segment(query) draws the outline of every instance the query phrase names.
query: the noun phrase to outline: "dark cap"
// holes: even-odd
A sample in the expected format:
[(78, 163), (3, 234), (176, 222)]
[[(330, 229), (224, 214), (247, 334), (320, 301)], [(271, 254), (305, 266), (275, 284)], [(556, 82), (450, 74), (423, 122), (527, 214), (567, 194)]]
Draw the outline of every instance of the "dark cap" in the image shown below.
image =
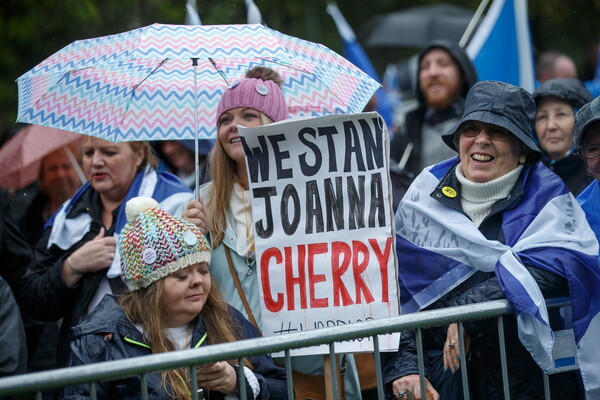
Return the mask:
[(593, 99), (593, 96), (581, 81), (577, 79), (567, 78), (559, 78), (555, 79), (552, 79), (545, 82), (535, 90), (532, 96), (537, 105), (544, 97), (552, 96), (561, 99), (570, 103), (572, 107), (578, 109)]
[(541, 157), (541, 152), (530, 136), (535, 116), (535, 104), (531, 96), (526, 90), (503, 82), (493, 81), (480, 81), (471, 88), (467, 95), (465, 103), (465, 110), (461, 119), (452, 130), (442, 136), (446, 144), (454, 150), (458, 151), (454, 143), (454, 136), (463, 122), (468, 121), (477, 121), (498, 126), (506, 129), (515, 136), (530, 150), (528, 160), (532, 162), (538, 161)]
[(590, 102), (581, 107), (577, 113), (575, 117), (575, 125), (574, 142), (577, 148), (583, 145), (583, 138), (585, 131), (592, 123), (600, 120), (600, 96)]

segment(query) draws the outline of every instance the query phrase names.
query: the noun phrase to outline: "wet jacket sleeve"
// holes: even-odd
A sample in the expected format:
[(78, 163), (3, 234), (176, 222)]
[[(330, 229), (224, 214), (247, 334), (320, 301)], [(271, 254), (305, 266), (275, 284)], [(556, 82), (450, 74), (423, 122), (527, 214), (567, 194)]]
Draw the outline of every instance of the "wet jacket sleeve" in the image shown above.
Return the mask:
[(13, 212), (8, 201), (8, 196), (5, 190), (1, 188), (0, 193), (0, 259), (3, 261), (0, 264), (0, 275), (4, 278), (11, 288), (14, 296), (20, 305), (23, 297), (22, 290), (20, 282), (33, 258), (33, 252), (23, 236), (13, 216)]
[[(418, 362), (415, 335), (413, 331), (405, 331), (401, 333), (398, 352), (385, 364), (383, 372), (383, 380), (384, 386), (389, 395), (391, 393), (392, 385), (394, 381), (404, 376), (414, 374), (418, 374)], [(425, 368), (425, 376), (429, 379), (429, 373), (426, 365)]]
[(0, 277), (0, 377), (9, 376), (26, 372), (27, 358), (27, 346), (23, 324), (21, 319), (21, 315), (12, 293), (11, 289), (6, 281)]

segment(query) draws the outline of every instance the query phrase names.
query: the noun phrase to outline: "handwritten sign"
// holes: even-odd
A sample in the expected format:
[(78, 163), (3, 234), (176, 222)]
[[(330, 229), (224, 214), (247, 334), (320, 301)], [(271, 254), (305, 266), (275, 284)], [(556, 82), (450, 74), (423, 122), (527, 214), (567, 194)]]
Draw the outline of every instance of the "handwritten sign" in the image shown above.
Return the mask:
[[(267, 336), (348, 324), (398, 315), (397, 265), (393, 235), (393, 215), (388, 167), (389, 153), (388, 131), (377, 112), (347, 115), (334, 115), (317, 118), (289, 120), (256, 128), (241, 128), (251, 193), (257, 263), (262, 303), (262, 331)], [(373, 351), (372, 338), (365, 339), (336, 344), (336, 352)], [(381, 335), (379, 341), (381, 351), (397, 349), (398, 335)], [(295, 350), (292, 354), (328, 354), (328, 346)]]

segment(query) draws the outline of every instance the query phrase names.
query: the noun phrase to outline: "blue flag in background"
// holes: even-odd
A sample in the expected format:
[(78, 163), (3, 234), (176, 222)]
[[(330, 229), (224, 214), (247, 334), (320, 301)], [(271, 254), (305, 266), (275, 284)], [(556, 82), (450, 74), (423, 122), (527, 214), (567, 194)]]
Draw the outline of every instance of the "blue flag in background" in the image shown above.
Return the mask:
[[(375, 69), (359, 43), (357, 42), (356, 37), (352, 29), (344, 18), (336, 4), (330, 2), (327, 6), (327, 11), (333, 18), (343, 42), (343, 54), (346, 59), (381, 84), (381, 81)], [(377, 102), (376, 110), (383, 118), (390, 130), (392, 129), (392, 109), (387, 94), (382, 87), (375, 94)]]
[(525, 0), (494, 0), (481, 24), (467, 47), (467, 53), (475, 65), (480, 80), (497, 80), (519, 86), (531, 92), (534, 88), (534, 65), (528, 17), (527, 4)]

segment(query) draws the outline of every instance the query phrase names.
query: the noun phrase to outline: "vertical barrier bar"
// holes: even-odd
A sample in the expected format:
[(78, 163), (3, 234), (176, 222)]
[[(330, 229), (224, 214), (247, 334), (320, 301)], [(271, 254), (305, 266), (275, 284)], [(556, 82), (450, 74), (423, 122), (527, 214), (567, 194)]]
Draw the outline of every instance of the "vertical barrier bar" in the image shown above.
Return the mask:
[(377, 389), (377, 396), (378, 400), (384, 400), (385, 397), (383, 387), (383, 380), (381, 366), (381, 359), (379, 347), (378, 336), (374, 334), (373, 338), (374, 350), (375, 369), (376, 373)]
[(238, 366), (239, 366), (238, 370), (239, 392), (240, 396), (238, 397), (242, 400), (247, 400), (246, 385), (244, 361), (243, 357), (238, 358)]
[(194, 365), (193, 365), (189, 367), (189, 371), (188, 371), (190, 382), (191, 388), (192, 400), (199, 400), (198, 395), (200, 391), (198, 388), (196, 369)]
[(148, 398), (147, 374), (142, 374), (141, 377), (141, 392), (142, 398), (143, 400), (147, 400)]
[(417, 346), (418, 366), (419, 376), (421, 391), (422, 395), (426, 393), (426, 388), (424, 372), (424, 356), (423, 352), (422, 333), (422, 328), (417, 328), (415, 335), (416, 342)]
[(338, 382), (338, 376), (337, 371), (338, 367), (337, 362), (337, 358), (335, 352), (334, 344), (333, 342), (329, 344), (329, 364), (330, 368), (331, 380), (332, 398), (335, 400), (340, 400), (338, 395), (339, 391)]
[(506, 400), (510, 400), (510, 391), (508, 379), (508, 372), (507, 363), (506, 348), (504, 330), (503, 317), (499, 316), (497, 319), (498, 333), (500, 354), (501, 366), (502, 379), (503, 383), (504, 397)]
[(294, 393), (293, 384), (292, 369), (290, 353), (290, 349), (286, 349), (285, 352), (285, 368), (287, 385), (288, 395), (288, 400), (294, 400)]
[(96, 400), (97, 398), (96, 388), (96, 384), (95, 382), (91, 382), (89, 385), (90, 392), (90, 396), (92, 400)]
[(463, 388), (463, 398), (466, 400), (470, 400), (470, 391), (468, 378), (467, 361), (467, 356), (465, 347), (462, 322), (458, 321), (457, 324), (457, 328), (459, 344), (459, 348), (461, 356), (460, 363), (462, 384)]
[(544, 396), (545, 400), (549, 400), (551, 399), (550, 390), (549, 379), (549, 375), (545, 373), (543, 373), (543, 378), (544, 392)]

